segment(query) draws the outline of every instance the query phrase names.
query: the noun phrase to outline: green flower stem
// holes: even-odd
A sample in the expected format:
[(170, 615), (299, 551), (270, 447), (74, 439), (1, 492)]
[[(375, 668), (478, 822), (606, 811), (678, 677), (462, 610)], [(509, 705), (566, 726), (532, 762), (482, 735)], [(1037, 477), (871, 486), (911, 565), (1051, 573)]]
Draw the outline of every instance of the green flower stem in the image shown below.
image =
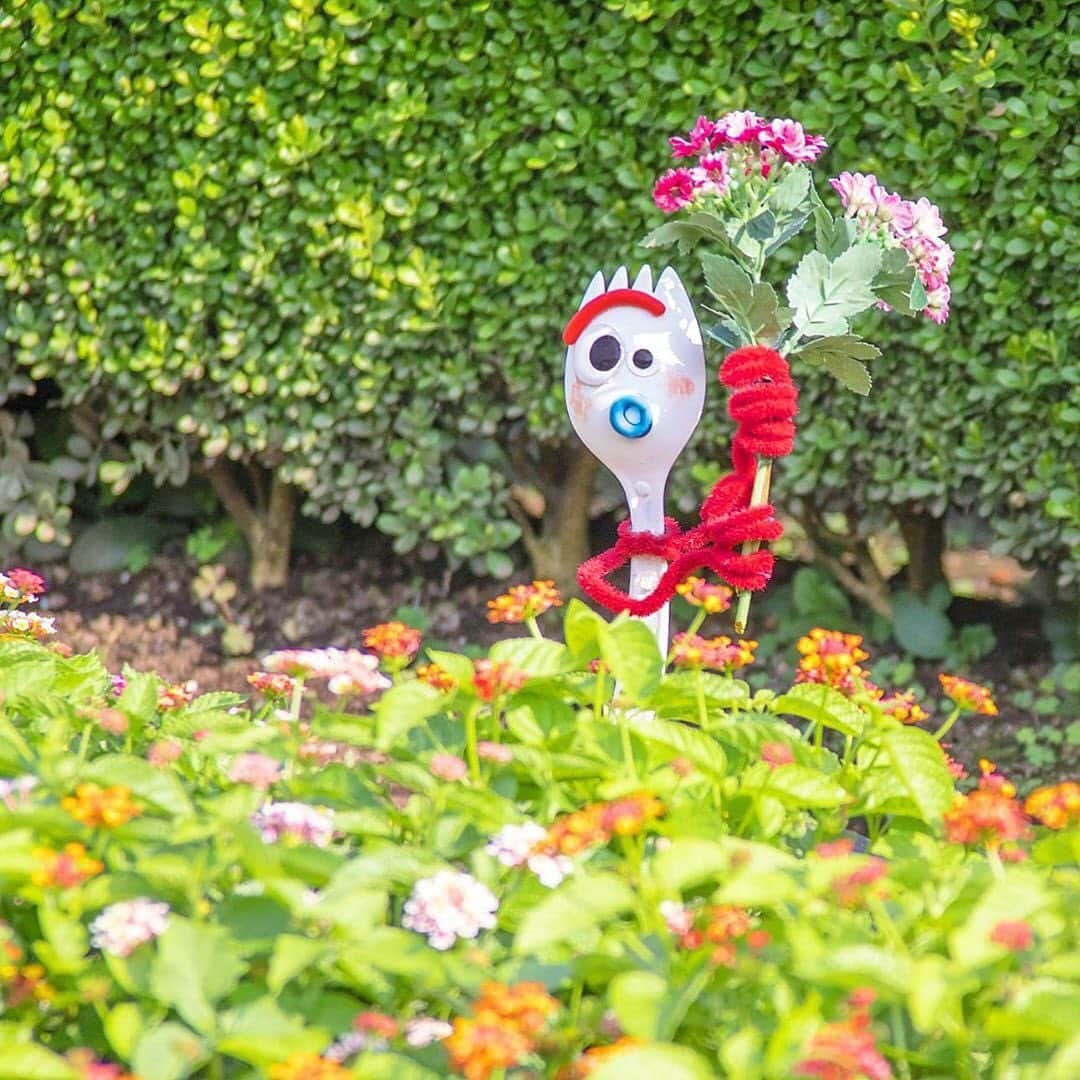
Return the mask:
[(290, 704), (289, 711), (293, 723), (297, 724), (299, 720), (304, 691), (304, 679), (301, 677), (296, 677), (294, 683)]
[(18, 731), (6, 713), (0, 713), (0, 729), (16, 747), (28, 763), (34, 761), (34, 755), (26, 741)]
[(626, 722), (626, 712), (621, 708), (618, 712), (618, 718), (624, 763), (629, 777), (635, 781), (639, 779), (633, 752), (629, 726)]
[(699, 724), (703, 730), (708, 729), (708, 714), (706, 702), (702, 667), (699, 666), (695, 668), (695, 685)]
[(945, 721), (934, 734), (934, 738), (939, 741), (949, 732), (961, 714), (961, 708), (956, 706)]
[(471, 778), (479, 784), (482, 780), (477, 746), (477, 715), (479, 708), (479, 702), (473, 702), (468, 708), (464, 717), (464, 722), (466, 737), (466, 754)]
[(992, 846), (988, 846), (986, 850), (987, 861), (996, 880), (1000, 881), (1005, 879), (1005, 870), (999, 853), (996, 847)]
[(911, 1073), (908, 1061), (908, 1050), (905, 1031), (903, 1014), (899, 1004), (894, 1002), (890, 1009), (890, 1024), (894, 1044), (898, 1051), (896, 1058), (900, 1080), (911, 1080)]
[(88, 751), (89, 743), (93, 727), (93, 722), (89, 722), (84, 727), (80, 737), (77, 761), (77, 773), (85, 763)]
[(689, 635), (697, 634), (706, 619), (708, 614), (704, 607), (700, 607), (696, 613), (686, 632)]
[(540, 629), (535, 615), (530, 615), (525, 618), (525, 623), (532, 637), (537, 640), (544, 640), (544, 636)]
[(603, 714), (603, 706), (606, 690), (606, 678), (604, 672), (601, 670), (596, 672), (596, 677), (594, 685), (593, 704), (594, 719), (598, 724), (601, 722)]

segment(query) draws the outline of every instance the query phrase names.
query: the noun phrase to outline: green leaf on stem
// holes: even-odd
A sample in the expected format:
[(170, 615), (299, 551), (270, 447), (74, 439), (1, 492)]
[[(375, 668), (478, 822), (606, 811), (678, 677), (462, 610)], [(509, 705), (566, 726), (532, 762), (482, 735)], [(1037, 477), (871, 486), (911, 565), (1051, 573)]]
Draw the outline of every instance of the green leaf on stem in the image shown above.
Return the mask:
[(605, 922), (631, 909), (635, 902), (635, 894), (623, 880), (613, 873), (578, 874), (571, 877), (527, 913), (522, 922), (513, 945), (514, 953), (525, 955), (541, 952), (555, 945), (597, 933)]
[(375, 745), (381, 749), (387, 749), (396, 744), (413, 729), (441, 710), (443, 703), (443, 695), (433, 687), (416, 680), (397, 685), (384, 693), (375, 708), (378, 735)]
[(794, 324), (803, 336), (826, 336), (847, 334), (849, 327), (848, 318), (870, 307), (877, 299), (870, 285), (881, 264), (882, 250), (875, 242), (860, 242), (849, 248), (831, 262), (819, 251), (810, 251), (800, 262), (787, 287), (788, 298), (794, 309)]
[(771, 704), (776, 713), (795, 715), (848, 735), (858, 735), (866, 725), (866, 717), (861, 710), (840, 692), (831, 687), (814, 683), (802, 683), (796, 685), (787, 693), (778, 697)]
[(773, 186), (768, 195), (768, 202), (778, 215), (787, 214), (800, 208), (807, 197), (811, 179), (809, 169), (800, 165), (790, 170)]
[(875, 346), (850, 333), (814, 339), (803, 346), (793, 354), (809, 363), (822, 366), (847, 388), (864, 395), (869, 393), (872, 383), (870, 375), (862, 361), (874, 359), (880, 355), (880, 350)]
[(184, 1019), (200, 1032), (207, 1033), (214, 1031), (216, 1024), (214, 1004), (234, 990), (247, 967), (238, 956), (235, 941), (219, 926), (196, 922), (173, 914), (168, 927), (158, 940), (157, 953), (152, 965), (152, 985), (155, 996), (164, 1004), (171, 1004)]
[(630, 700), (640, 702), (646, 700), (659, 685), (663, 668), (663, 662), (653, 634), (644, 623), (638, 620), (625, 620), (602, 626), (598, 634), (602, 657), (609, 670), (621, 687), (621, 693)]
[(686, 724), (662, 719), (654, 714), (630, 711), (621, 719), (632, 731), (647, 742), (655, 742), (689, 759), (705, 774), (715, 781), (721, 781), (726, 777), (727, 764), (726, 755), (718, 742), (709, 734)]
[(937, 821), (950, 806), (954, 796), (954, 784), (943, 754), (936, 740), (928, 733), (918, 728), (906, 726), (899, 726), (881, 731), (878, 737), (883, 756), (891, 765), (891, 773), (900, 782), (922, 820), (929, 822)]

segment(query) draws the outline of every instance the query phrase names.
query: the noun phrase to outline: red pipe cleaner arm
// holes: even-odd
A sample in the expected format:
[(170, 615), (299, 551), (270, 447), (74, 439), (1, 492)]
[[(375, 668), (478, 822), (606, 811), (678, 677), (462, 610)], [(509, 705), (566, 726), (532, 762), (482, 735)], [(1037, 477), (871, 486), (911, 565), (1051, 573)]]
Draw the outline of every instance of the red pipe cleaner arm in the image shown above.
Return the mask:
[[(617, 542), (611, 548), (580, 565), (577, 578), (585, 594), (609, 610), (643, 617), (657, 611), (674, 596), (676, 588), (694, 570), (709, 569), (739, 591), (759, 591), (769, 583), (775, 562), (772, 553), (764, 550), (743, 554), (738, 550), (745, 542), (774, 542), (784, 531), (771, 505), (749, 506), (758, 457), (779, 458), (792, 452), (798, 396), (786, 361), (775, 350), (762, 346), (748, 346), (731, 353), (721, 365), (719, 379), (729, 390), (728, 413), (737, 425), (731, 444), (732, 471), (719, 479), (701, 506), (699, 526), (682, 533), (674, 519), (665, 519), (665, 534), (632, 533), (628, 520), (619, 525)], [(634, 598), (611, 583), (609, 577), (637, 555), (653, 555), (669, 563), (656, 588), (645, 598)]]

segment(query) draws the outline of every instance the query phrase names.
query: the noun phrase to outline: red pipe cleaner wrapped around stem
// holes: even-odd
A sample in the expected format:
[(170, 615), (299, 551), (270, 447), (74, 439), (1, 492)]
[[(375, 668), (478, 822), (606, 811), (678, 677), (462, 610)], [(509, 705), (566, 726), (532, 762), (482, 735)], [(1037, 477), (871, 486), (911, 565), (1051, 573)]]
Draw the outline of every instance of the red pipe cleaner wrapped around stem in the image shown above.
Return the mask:
[[(794, 443), (797, 394), (786, 360), (772, 348), (756, 345), (743, 347), (730, 354), (720, 367), (719, 380), (729, 391), (728, 411), (737, 426), (731, 444), (732, 471), (718, 480), (701, 506), (698, 526), (683, 532), (675, 520), (666, 518), (664, 534), (631, 531), (628, 520), (619, 525), (617, 542), (608, 550), (587, 560), (578, 569), (578, 581), (587, 596), (612, 612), (626, 612), (638, 617), (652, 614), (671, 600), (678, 585), (697, 569), (710, 569), (738, 591), (761, 591), (771, 578), (775, 558), (767, 549), (742, 554), (739, 549), (745, 542), (773, 542), (784, 533), (770, 503), (754, 507), (749, 504), (759, 457), (775, 459), (790, 454)], [(634, 598), (611, 583), (608, 577), (635, 556), (656, 556), (669, 564), (654, 590), (643, 598)]]

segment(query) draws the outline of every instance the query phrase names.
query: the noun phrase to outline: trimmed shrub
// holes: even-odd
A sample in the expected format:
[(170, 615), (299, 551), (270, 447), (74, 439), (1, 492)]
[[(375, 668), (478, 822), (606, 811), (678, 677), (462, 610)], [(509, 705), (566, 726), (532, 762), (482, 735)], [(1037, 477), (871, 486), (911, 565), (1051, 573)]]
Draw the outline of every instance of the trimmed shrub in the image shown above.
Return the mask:
[[(1065, 125), (1077, 102), (1064, 51), (1079, 18), (1062, 3), (933, 5), (709, 3), (705, 0), (625, 0), (464, 5), (286, 0), (201, 5), (106, 0), (90, 5), (14, 2), (0, 18), (0, 68), (9, 104), (0, 139), (0, 275), (4, 283), (0, 401), (13, 378), (56, 379), (67, 403), (91, 402), (104, 437), (125, 447), (99, 474), (117, 488), (139, 469), (173, 484), (204, 468), (252, 542), (260, 581), (281, 581), (294, 502), (328, 520), (343, 514), (389, 533), (401, 555), (417, 550), (502, 573), (521, 530), (538, 570), (565, 578), (583, 553), (595, 465), (570, 439), (561, 399), (559, 330), (593, 268), (638, 261), (637, 239), (659, 221), (647, 193), (666, 156), (665, 137), (704, 113), (744, 106), (797, 117), (835, 147), (823, 167), (872, 169), (894, 190), (925, 193), (942, 206), (957, 253), (951, 326), (881, 328), (875, 393), (863, 403), (807, 379), (799, 446), (776, 488), (828, 548), (825, 515), (842, 510), (855, 533), (899, 511), (912, 546), (934, 548), (934, 520), (951, 507), (977, 517), (998, 545), (1075, 581), (1080, 536), (1078, 371), (1065, 336), (1074, 293), (1062, 265), (1076, 249), (1077, 151)], [(716, 406), (697, 443), (699, 463), (723, 460)]]

